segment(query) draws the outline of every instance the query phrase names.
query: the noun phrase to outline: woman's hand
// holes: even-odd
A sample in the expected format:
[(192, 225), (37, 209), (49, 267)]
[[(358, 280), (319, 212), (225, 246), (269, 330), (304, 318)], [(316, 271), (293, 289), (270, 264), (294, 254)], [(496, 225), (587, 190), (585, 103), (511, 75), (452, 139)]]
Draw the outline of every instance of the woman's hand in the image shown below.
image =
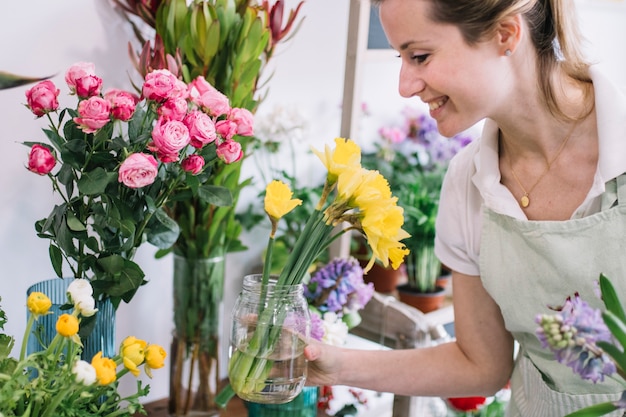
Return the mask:
[(314, 340), (310, 340), (312, 341), (305, 347), (304, 352), (305, 358), (309, 361), (308, 366), (306, 385), (322, 386), (327, 385), (334, 385), (341, 366), (340, 358), (342, 349)]

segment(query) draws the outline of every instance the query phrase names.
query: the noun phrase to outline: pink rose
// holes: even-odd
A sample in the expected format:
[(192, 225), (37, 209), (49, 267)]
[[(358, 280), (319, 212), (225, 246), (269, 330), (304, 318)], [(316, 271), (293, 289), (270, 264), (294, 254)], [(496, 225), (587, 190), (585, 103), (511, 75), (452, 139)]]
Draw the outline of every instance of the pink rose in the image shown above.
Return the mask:
[(225, 119), (219, 121), (215, 124), (216, 130), (225, 140), (230, 140), (237, 132), (238, 125), (232, 120)]
[(65, 77), (65, 81), (72, 93), (76, 93), (77, 82), (82, 78), (96, 75), (95, 70), (95, 64), (86, 62), (79, 62), (72, 65), (66, 72)]
[(73, 118), (74, 122), (78, 124), (81, 130), (86, 133), (93, 133), (107, 124), (110, 119), (110, 113), (111, 107), (108, 101), (98, 96), (94, 96), (80, 102), (78, 108), (79, 117)]
[(182, 81), (178, 80), (174, 74), (165, 69), (159, 69), (151, 72), (146, 75), (144, 84), (142, 88), (142, 95), (146, 98), (153, 101), (162, 102), (170, 98), (187, 97), (187, 87)]
[(189, 84), (189, 95), (194, 103), (207, 111), (210, 116), (217, 117), (230, 113), (230, 106), (228, 97), (223, 94), (210, 84), (206, 80), (203, 76), (199, 76)]
[(75, 91), (78, 97), (85, 98), (100, 95), (102, 84), (102, 79), (95, 75), (88, 75), (83, 77), (76, 80)]
[(169, 120), (175, 120), (182, 121), (185, 117), (187, 113), (188, 108), (188, 104), (187, 100), (181, 97), (176, 98), (170, 98), (165, 101), (158, 109), (158, 114), (163, 117)]
[(237, 124), (237, 134), (244, 136), (253, 136), (254, 132), (253, 133), (254, 118), (253, 114), (248, 110), (244, 108), (232, 108), (228, 118)]
[(194, 175), (199, 174), (202, 170), (204, 166), (205, 162), (203, 157), (199, 155), (190, 155), (182, 161), (181, 165), (182, 169)]
[(172, 162), (178, 160), (178, 152), (190, 143), (189, 131), (185, 124), (179, 121), (171, 120), (170, 122), (160, 117), (155, 125), (152, 132), (152, 137), (153, 141), (150, 148), (154, 150), (159, 154), (160, 159), (165, 162)]
[(110, 103), (111, 109), (111, 116), (115, 119), (123, 121), (127, 121), (131, 119), (135, 111), (139, 98), (135, 95), (129, 92), (117, 89), (111, 89), (105, 93), (104, 98), (106, 100)]
[(52, 81), (47, 80), (39, 83), (30, 89), (26, 91), (27, 106), (38, 118), (49, 112), (57, 110), (59, 105), (57, 98), (60, 92), (56, 87)]
[(199, 149), (208, 144), (214, 142), (217, 136), (215, 124), (211, 118), (206, 114), (198, 110), (194, 110), (183, 120), (189, 130), (191, 140), (190, 142), (192, 146)]
[(233, 163), (239, 161), (243, 157), (243, 153), (242, 149), (241, 144), (233, 140), (227, 140), (218, 145), (216, 150), (217, 156), (223, 161), (228, 164)]
[(404, 141), (407, 136), (406, 132), (401, 129), (393, 127), (383, 127), (378, 130), (381, 137), (385, 140), (392, 144), (398, 144)]
[(141, 188), (149, 185), (153, 183), (158, 173), (158, 164), (156, 160), (152, 155), (141, 153), (135, 153), (128, 156), (121, 164), (118, 175), (118, 181), (121, 182), (130, 188)]
[(46, 175), (51, 172), (54, 167), (56, 163), (56, 159), (49, 148), (38, 144), (34, 144), (31, 148), (28, 160), (28, 170), (35, 173), (39, 175)]

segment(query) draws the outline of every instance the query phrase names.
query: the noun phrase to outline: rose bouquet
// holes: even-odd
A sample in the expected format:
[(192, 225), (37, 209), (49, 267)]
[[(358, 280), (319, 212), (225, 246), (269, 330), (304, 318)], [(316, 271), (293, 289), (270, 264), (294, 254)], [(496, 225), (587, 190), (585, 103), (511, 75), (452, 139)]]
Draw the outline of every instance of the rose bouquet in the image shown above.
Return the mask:
[[(360, 163), (361, 155), (360, 148), (351, 140), (336, 138), (334, 150), (327, 146), (324, 152), (314, 151), (324, 164), (328, 172), (320, 200), (308, 219), (303, 232), (299, 237), (275, 283), (276, 287), (301, 284), (312, 264), (332, 242), (348, 230), (356, 230), (364, 234), (372, 250), (373, 256), (365, 270), (378, 259), (386, 265), (399, 266), (408, 251), (400, 241), (408, 236), (402, 228), (403, 220), (402, 209), (396, 205), (397, 199), (392, 196), (388, 183), (380, 173), (363, 168)], [(266, 316), (281, 310), (278, 305), (261, 303), (256, 329), (247, 340), (237, 345), (231, 355), (229, 366), (230, 385), (221, 393), (220, 402), (224, 404), (234, 394), (246, 394), (263, 388), (273, 365), (267, 354), (272, 352), (278, 340), (277, 336), (283, 324), (280, 318), (270, 324)], [(274, 237), (279, 219), (302, 202), (292, 198), (292, 194), (287, 185), (279, 181), (273, 181), (266, 189), (264, 206), (272, 225), (264, 265), (272, 265), (271, 261)], [(269, 267), (263, 269), (263, 281), (261, 285), (261, 301), (270, 280)]]
[(28, 170), (51, 179), (53, 190), (60, 200), (47, 217), (36, 222), (38, 236), (50, 240), (49, 253), (53, 268), (59, 277), (64, 276), (63, 263), (70, 267), (73, 278), (89, 278), (97, 298), (110, 298), (116, 307), (121, 300), (129, 302), (139, 287), (145, 283), (143, 270), (132, 260), (138, 247), (147, 241), (159, 248), (169, 248), (178, 240), (180, 226), (167, 215), (164, 208), (172, 196), (184, 192), (203, 201), (214, 201), (224, 197), (219, 188), (207, 184), (212, 167), (221, 164), (229, 164), (241, 158), (241, 148), (234, 138), (235, 134), (249, 134), (252, 117), (248, 110), (224, 106), (223, 95), (200, 76), (186, 85), (167, 70), (156, 70), (147, 74), (139, 96), (131, 92), (114, 89), (102, 92), (102, 79), (96, 75), (94, 64), (77, 62), (66, 72), (65, 79), (71, 94), (77, 97), (77, 108), (59, 109), (58, 97), (60, 90), (49, 80), (38, 83), (26, 92), (27, 106), (37, 117), (47, 116), (50, 125), (44, 132), (50, 143), (25, 142), (30, 148)]
[(554, 308), (558, 313), (537, 315), (536, 320), (539, 326), (535, 333), (543, 346), (553, 352), (557, 361), (569, 367), (583, 379), (596, 383), (604, 381), (605, 377), (616, 378), (625, 388), (620, 400), (593, 405), (567, 415), (567, 417), (592, 417), (601, 416), (617, 410), (626, 409), (626, 315), (615, 290), (609, 279), (601, 273), (599, 280), (599, 286), (601, 297), (605, 307), (604, 311), (592, 307), (577, 294), (569, 297), (561, 307)]
[[(15, 344), (13, 337), (0, 333), (0, 415), (7, 417), (22, 417), (34, 416), (41, 417), (110, 416), (130, 415), (144, 410), (139, 399), (148, 394), (149, 386), (142, 386), (141, 380), (137, 382), (137, 393), (122, 398), (118, 391), (119, 379), (129, 372), (138, 377), (142, 366), (147, 376), (152, 377), (152, 370), (163, 367), (166, 354), (161, 346), (147, 343), (132, 336), (126, 338), (120, 345), (119, 353), (114, 358), (105, 358), (100, 351), (88, 362), (80, 359), (81, 343), (78, 331), (84, 318), (90, 317), (97, 313), (90, 283), (84, 279), (76, 279), (68, 288), (67, 313), (60, 314), (56, 323), (57, 333), (50, 344), (37, 353), (25, 354), (27, 339), (33, 326), (41, 316), (50, 314), (51, 301), (43, 292), (30, 293), (27, 303), (30, 314), (19, 358), (9, 356)], [(0, 332), (7, 318), (0, 308)]]

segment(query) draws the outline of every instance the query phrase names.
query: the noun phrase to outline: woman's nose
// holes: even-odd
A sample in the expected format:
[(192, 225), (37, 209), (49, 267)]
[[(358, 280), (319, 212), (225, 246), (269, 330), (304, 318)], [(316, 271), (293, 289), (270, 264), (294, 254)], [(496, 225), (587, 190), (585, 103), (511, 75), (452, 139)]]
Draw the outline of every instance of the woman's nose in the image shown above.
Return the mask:
[(399, 94), (405, 98), (409, 98), (418, 95), (424, 90), (426, 84), (418, 70), (411, 66), (402, 65), (400, 70), (399, 81)]

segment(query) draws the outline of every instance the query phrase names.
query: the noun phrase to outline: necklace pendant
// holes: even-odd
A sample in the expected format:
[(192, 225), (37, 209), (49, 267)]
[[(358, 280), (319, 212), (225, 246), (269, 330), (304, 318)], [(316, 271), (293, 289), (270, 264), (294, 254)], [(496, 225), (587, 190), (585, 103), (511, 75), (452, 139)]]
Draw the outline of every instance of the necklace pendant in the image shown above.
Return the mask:
[(526, 194), (522, 196), (520, 200), (520, 205), (523, 207), (521, 208), (526, 208), (529, 206), (530, 202), (529, 198), (527, 194)]

